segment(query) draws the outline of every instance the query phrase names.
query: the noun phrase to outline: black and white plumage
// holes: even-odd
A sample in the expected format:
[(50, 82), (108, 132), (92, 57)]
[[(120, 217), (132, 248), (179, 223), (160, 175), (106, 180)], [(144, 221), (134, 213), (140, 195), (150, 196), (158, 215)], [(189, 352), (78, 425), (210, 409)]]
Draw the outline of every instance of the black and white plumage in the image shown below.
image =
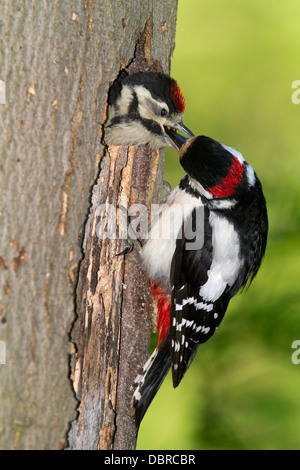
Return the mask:
[[(198, 347), (212, 336), (223, 318), (230, 299), (241, 289), (251, 282), (259, 269), (266, 247), (268, 224), (266, 205), (260, 182), (252, 168), (236, 150), (205, 136), (194, 137), (188, 140), (178, 135), (172, 134), (179, 151), (181, 164), (187, 173), (180, 183), (169, 195), (152, 224), (150, 233), (142, 252), (143, 261), (153, 286), (153, 294), (158, 298), (158, 326), (159, 336), (158, 345), (135, 382), (134, 403), (137, 427), (140, 423), (147, 409), (171, 366), (174, 388), (178, 385), (194, 357)], [(202, 237), (201, 247), (191, 250), (183, 227), (193, 223), (198, 234)], [(166, 229), (170, 219), (173, 220), (173, 239), (158, 237), (159, 227)], [(202, 218), (197, 219), (197, 211), (202, 211)]]
[(123, 69), (119, 76), (110, 89), (108, 103), (108, 118), (105, 128), (105, 140), (108, 145), (143, 145), (148, 144), (153, 148), (161, 148), (167, 146), (177, 146), (168, 134), (169, 129), (177, 130), (189, 136), (194, 135), (183, 124), (182, 120), (185, 107), (185, 102), (177, 82), (165, 74), (153, 72), (141, 72), (130, 75)]

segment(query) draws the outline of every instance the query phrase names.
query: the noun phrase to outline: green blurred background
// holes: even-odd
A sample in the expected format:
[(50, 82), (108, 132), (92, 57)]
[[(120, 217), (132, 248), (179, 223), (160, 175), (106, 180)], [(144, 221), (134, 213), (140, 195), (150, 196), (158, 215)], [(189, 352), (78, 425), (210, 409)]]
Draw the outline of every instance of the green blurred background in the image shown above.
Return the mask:
[[(141, 424), (137, 449), (300, 449), (300, 366), (292, 363), (292, 342), (300, 339), (300, 186), (299, 141), (300, 105), (292, 104), (292, 82), (300, 79), (300, 4), (299, 0), (179, 0), (176, 42), (171, 74), (179, 83), (186, 100), (185, 124), (196, 134), (204, 134), (238, 149), (255, 169), (262, 182), (268, 205), (270, 228), (267, 250), (261, 270), (248, 291), (237, 296), (231, 302), (221, 326), (212, 339), (200, 347), (194, 361), (179, 388), (173, 390), (169, 374)], [(184, 173), (180, 166), (175, 151), (169, 148), (166, 152), (165, 178), (174, 188)]]

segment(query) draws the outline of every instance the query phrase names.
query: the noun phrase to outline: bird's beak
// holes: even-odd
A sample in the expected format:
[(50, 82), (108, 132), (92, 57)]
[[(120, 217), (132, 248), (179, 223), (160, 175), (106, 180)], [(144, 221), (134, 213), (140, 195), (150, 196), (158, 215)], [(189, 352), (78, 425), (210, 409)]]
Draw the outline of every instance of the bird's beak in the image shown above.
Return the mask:
[(180, 122), (174, 125), (173, 128), (174, 129), (190, 137), (193, 137), (194, 135), (183, 123), (181, 120)]
[(190, 137), (194, 136), (194, 134), (184, 125), (182, 121), (178, 122), (180, 123), (175, 124), (170, 127), (165, 126), (164, 129), (166, 134), (166, 138), (170, 144), (170, 145), (176, 149), (176, 151), (179, 151), (180, 147), (185, 143), (187, 139), (176, 132), (177, 131), (178, 131)]
[(180, 149), (185, 143), (188, 139), (185, 137), (179, 134), (175, 131), (174, 130), (169, 128), (170, 129), (166, 129), (167, 139), (170, 143), (175, 149), (175, 150), (179, 152)]

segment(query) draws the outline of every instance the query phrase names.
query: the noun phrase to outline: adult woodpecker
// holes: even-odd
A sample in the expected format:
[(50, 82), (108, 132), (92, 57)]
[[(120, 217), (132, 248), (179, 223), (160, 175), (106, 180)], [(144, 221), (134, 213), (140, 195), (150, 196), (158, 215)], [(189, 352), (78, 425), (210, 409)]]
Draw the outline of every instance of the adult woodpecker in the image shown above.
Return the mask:
[[(142, 250), (142, 258), (151, 282), (153, 295), (157, 298), (158, 308), (158, 345), (135, 381), (134, 403), (137, 428), (169, 369), (172, 368), (173, 386), (177, 387), (194, 357), (198, 347), (212, 336), (222, 320), (230, 300), (239, 290), (250, 283), (259, 269), (266, 247), (268, 224), (266, 205), (261, 184), (253, 169), (244, 159), (241, 153), (206, 136), (199, 136), (188, 139), (170, 132), (169, 133), (179, 151), (181, 165), (187, 173), (176, 187), (169, 195), (159, 211), (151, 226), (148, 238)], [(159, 233), (167, 233), (171, 219), (175, 238), (162, 237)], [(195, 248), (188, 243), (196, 234), (201, 241)], [(202, 218), (196, 215), (202, 212)], [(184, 227), (194, 228), (188, 230)]]
[(148, 144), (153, 148), (160, 148), (166, 146), (175, 146), (174, 142), (166, 131), (170, 129), (177, 130), (188, 136), (193, 136), (192, 132), (184, 126), (182, 120), (185, 107), (185, 102), (180, 89), (176, 81), (165, 74), (153, 72), (141, 72), (130, 75), (123, 69), (119, 76), (110, 89), (108, 101), (108, 118), (105, 128), (105, 140), (108, 145), (143, 145)]

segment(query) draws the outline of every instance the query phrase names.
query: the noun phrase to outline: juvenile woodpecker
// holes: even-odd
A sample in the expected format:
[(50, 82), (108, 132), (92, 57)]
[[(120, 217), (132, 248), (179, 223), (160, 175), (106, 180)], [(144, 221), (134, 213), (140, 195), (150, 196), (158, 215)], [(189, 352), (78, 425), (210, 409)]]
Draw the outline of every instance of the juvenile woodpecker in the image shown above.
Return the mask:
[[(206, 136), (199, 136), (186, 139), (173, 132), (169, 132), (179, 151), (181, 165), (187, 173), (161, 207), (151, 226), (148, 238), (142, 250), (142, 258), (149, 275), (152, 287), (152, 294), (157, 298), (158, 310), (157, 326), (158, 332), (158, 345), (144, 366), (140, 375), (136, 378), (133, 402), (135, 410), (137, 428), (169, 369), (172, 368), (173, 387), (177, 387), (194, 357), (199, 345), (205, 342), (212, 336), (222, 320), (230, 300), (240, 289), (251, 283), (259, 268), (266, 248), (268, 225), (266, 205), (260, 182), (253, 169), (244, 159), (241, 153)], [(175, 238), (168, 237), (171, 219)], [(190, 244), (193, 237), (197, 241), (196, 245)]]
[(105, 140), (108, 145), (143, 145), (148, 144), (153, 148), (160, 148), (166, 146), (176, 146), (166, 131), (170, 129), (177, 130), (188, 136), (193, 136), (192, 132), (184, 126), (182, 120), (185, 107), (185, 102), (180, 89), (176, 81), (165, 74), (153, 72), (141, 72), (129, 75), (123, 70), (110, 89), (108, 101), (108, 120), (105, 126)]

